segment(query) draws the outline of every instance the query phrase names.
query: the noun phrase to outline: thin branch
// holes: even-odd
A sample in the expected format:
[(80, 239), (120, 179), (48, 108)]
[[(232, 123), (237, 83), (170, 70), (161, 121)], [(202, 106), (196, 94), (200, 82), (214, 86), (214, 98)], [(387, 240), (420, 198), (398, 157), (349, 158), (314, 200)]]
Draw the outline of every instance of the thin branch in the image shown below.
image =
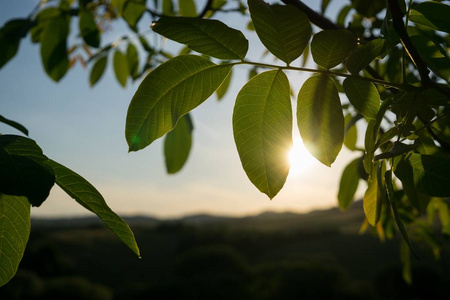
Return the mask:
[(388, 8), (391, 14), (394, 28), (400, 38), (400, 40), (406, 52), (416, 67), (418, 71), (421, 78), (421, 81), (424, 86), (430, 86), (431, 81), (428, 75), (429, 71), (426, 63), (419, 54), (408, 35), (403, 22), (403, 15), (399, 6), (397, 0), (387, 0)]
[[(333, 76), (344, 77), (346, 78), (352, 76), (356, 76), (350, 74), (342, 73), (326, 70), (305, 68), (289, 66), (281, 66), (263, 63), (247, 61), (245, 60), (238, 63), (233, 63), (233, 65), (245, 64), (257, 66), (265, 68), (273, 68), (278, 69), (298, 71), (325, 74)], [(408, 91), (416, 89), (414, 86), (406, 84), (399, 84), (386, 81), (374, 78), (370, 78), (359, 76), (357, 76), (359, 79), (371, 82), (377, 84), (387, 86), (391, 88)]]
[(207, 12), (211, 10), (212, 8), (213, 0), (208, 0), (204, 8), (200, 14), (199, 13), (198, 18), (201, 18), (205, 16)]
[[(311, 23), (325, 30), (332, 30), (343, 29), (343, 28), (334, 23), (322, 15), (316, 12), (299, 0), (282, 0), (283, 3), (292, 5), (298, 8), (298, 9), (306, 14)], [(371, 66), (367, 66), (365, 69), (374, 79), (383, 80), (384, 78), (377, 73)]]
[(342, 29), (341, 27), (335, 24), (331, 21), (325, 17), (319, 14), (310, 8), (302, 2), (299, 0), (282, 0), (283, 3), (292, 5), (296, 7), (307, 15), (309, 20), (314, 24), (319, 27), (326, 30), (331, 29), (331, 30), (336, 29)]

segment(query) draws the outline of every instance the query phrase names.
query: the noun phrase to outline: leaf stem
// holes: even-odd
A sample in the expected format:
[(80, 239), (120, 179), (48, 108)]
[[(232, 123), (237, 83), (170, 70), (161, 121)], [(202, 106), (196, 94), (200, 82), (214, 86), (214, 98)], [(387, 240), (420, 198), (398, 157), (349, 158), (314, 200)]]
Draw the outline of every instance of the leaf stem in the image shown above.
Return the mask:
[[(257, 66), (265, 68), (273, 68), (287, 70), (300, 71), (314, 73), (318, 73), (330, 75), (335, 76), (344, 77), (346, 78), (354, 75), (326, 70), (320, 69), (315, 69), (299, 67), (287, 66), (282, 66), (250, 61), (244, 60), (242, 62), (234, 63), (234, 65), (244, 64)], [(380, 79), (370, 78), (360, 76), (356, 76), (357, 77), (363, 80), (369, 81), (373, 83), (390, 87), (395, 88), (401, 90), (410, 90), (416, 88), (412, 86), (405, 84), (399, 84), (386, 81)]]

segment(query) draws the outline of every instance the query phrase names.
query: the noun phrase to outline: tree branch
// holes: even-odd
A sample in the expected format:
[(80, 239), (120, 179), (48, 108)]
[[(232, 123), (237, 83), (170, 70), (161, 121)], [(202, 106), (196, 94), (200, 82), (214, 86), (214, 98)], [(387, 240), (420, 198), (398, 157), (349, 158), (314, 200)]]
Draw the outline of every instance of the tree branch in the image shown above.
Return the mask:
[(299, 0), (282, 0), (283, 3), (292, 5), (296, 7), (307, 15), (309, 20), (314, 24), (319, 27), (326, 30), (341, 29), (343, 29), (342, 28), (323, 16), (319, 14), (310, 8), (302, 2)]
[(422, 84), (426, 87), (431, 85), (431, 81), (428, 75), (429, 71), (426, 63), (419, 54), (416, 49), (408, 35), (403, 22), (403, 15), (399, 6), (397, 0), (387, 0), (388, 8), (391, 14), (394, 28), (400, 38), (400, 40), (406, 52), (416, 67), (420, 75)]
[(208, 11), (212, 9), (212, 6), (213, 0), (208, 0), (204, 8), (200, 14), (199, 13), (198, 18), (201, 18), (205, 16)]

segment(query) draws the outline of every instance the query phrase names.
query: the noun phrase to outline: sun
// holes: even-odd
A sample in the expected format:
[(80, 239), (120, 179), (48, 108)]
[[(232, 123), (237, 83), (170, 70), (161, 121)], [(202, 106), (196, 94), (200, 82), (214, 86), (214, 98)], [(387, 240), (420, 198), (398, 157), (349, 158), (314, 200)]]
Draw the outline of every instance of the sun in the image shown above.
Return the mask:
[(299, 176), (303, 174), (310, 169), (310, 167), (317, 161), (308, 151), (305, 147), (300, 137), (293, 137), (293, 144), (292, 148), (288, 151), (288, 159), (290, 167), (289, 175), (294, 176)]

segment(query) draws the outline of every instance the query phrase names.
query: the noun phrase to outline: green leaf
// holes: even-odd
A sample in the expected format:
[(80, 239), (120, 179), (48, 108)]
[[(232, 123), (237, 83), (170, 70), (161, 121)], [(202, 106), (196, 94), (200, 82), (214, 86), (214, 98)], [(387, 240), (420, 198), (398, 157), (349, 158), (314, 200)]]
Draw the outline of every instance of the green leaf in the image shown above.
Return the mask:
[(331, 1), (332, 0), (322, 0), (321, 7), (321, 11), (322, 15), (324, 14), (328, 6)]
[(344, 80), (343, 85), (345, 92), (351, 104), (365, 117), (371, 119), (376, 119), (377, 114), (379, 110), (381, 101), (380, 96), (377, 89), (373, 83), (369, 81), (356, 77), (351, 76)]
[(69, 67), (69, 60), (67, 50), (67, 44), (66, 40), (69, 32), (69, 18), (62, 15), (49, 21), (41, 36), (41, 56), (43, 65), (46, 72), (54, 81), (59, 81), (66, 73)]
[(357, 129), (354, 123), (354, 118), (349, 114), (347, 114), (344, 119), (345, 123), (345, 129), (344, 144), (348, 149), (353, 151), (356, 149), (357, 135)]
[(107, 225), (115, 235), (135, 253), (140, 257), (140, 252), (135, 240), (133, 233), (127, 224), (116, 214), (110, 209), (101, 195), (89, 182), (79, 175), (66, 167), (50, 159), (47, 163), (53, 170), (56, 176), (56, 183), (70, 196), (78, 202), (81, 206), (94, 213)]
[(366, 17), (374, 17), (382, 10), (386, 7), (386, 2), (383, 0), (373, 0), (369, 1), (363, 0), (351, 0), (352, 6), (356, 9), (358, 13)]
[(372, 61), (382, 54), (385, 45), (385, 41), (381, 39), (375, 39), (364, 45), (359, 45), (356, 49), (351, 52), (347, 59), (346, 65), (348, 70), (353, 74), (358, 74), (362, 70), (368, 66)]
[(261, 41), (268, 50), (279, 59), (289, 64), (302, 54), (311, 36), (311, 26), (308, 18), (305, 13), (290, 5), (270, 5), (261, 0), (249, 0), (248, 3), (251, 16), (255, 29)]
[(202, 56), (184, 55), (172, 59), (162, 64), (146, 76), (140, 85), (132, 100), (128, 109), (125, 132), (130, 151), (136, 151), (145, 147), (174, 128), (178, 119), (205, 101), (220, 85), (231, 70), (232, 65), (217, 65)]
[(196, 17), (197, 15), (195, 4), (194, 0), (178, 0), (179, 14), (184, 17)]
[(231, 70), (220, 86), (218, 88), (216, 92), (219, 101), (220, 100), (221, 100), (226, 93), (230, 85), (231, 80), (232, 76), (232, 70)]
[(280, 70), (274, 70), (265, 72), (255, 76), (242, 88), (237, 97), (233, 115), (233, 126), (234, 138), (243, 168), (251, 182), (271, 199), (281, 190), (289, 172), (289, 163), (286, 155), (292, 146), (292, 110), (290, 100), (290, 92), (289, 82), (285, 74)]
[(117, 13), (119, 17), (120, 16), (122, 15), (123, 10), (126, 0), (111, 0), (111, 4), (117, 9)]
[(133, 43), (129, 43), (127, 49), (127, 54), (126, 52), (128, 66), (129, 68), (129, 72), (133, 80), (137, 79), (139, 76), (139, 55), (137, 50)]
[(174, 14), (174, 8), (172, 0), (162, 0), (162, 7), (163, 15), (166, 16), (173, 16)]
[(410, 250), (407, 244), (404, 240), (402, 240), (400, 246), (400, 257), (402, 264), (402, 276), (405, 281), (408, 285), (412, 285), (412, 272), (410, 254)]
[(123, 18), (134, 31), (137, 31), (136, 25), (141, 18), (146, 9), (146, 0), (129, 0), (124, 4), (123, 15), (122, 13)]
[(437, 75), (447, 81), (450, 81), (450, 60), (446, 53), (438, 47), (430, 40), (426, 37), (421, 35), (412, 35), (410, 38), (420, 55), (425, 61), (430, 69)]
[(0, 193), (11, 195), (27, 197), (29, 202), (34, 206), (40, 206), (48, 196), (51, 188), (53, 187), (55, 180), (52, 170), (45, 164), (48, 159), (42, 152), (38, 145), (32, 140), (24, 137), (12, 135), (0, 135)]
[[(388, 110), (393, 100), (393, 96), (392, 98), (385, 99), (382, 104), (378, 112), (375, 120), (370, 120), (367, 127), (365, 137), (365, 149), (364, 164), (364, 168), (367, 174), (371, 174), (372, 170), (372, 166), (374, 154), (375, 150), (380, 146), (377, 144), (378, 138), (378, 133), (380, 129), (381, 123), (387, 110)], [(401, 93), (398, 98), (402, 97)]]
[(24, 197), (11, 196), (0, 193), (0, 287), (6, 284), (15, 274), (22, 259), (30, 233), (30, 205), (27, 199)]
[(357, 40), (353, 33), (345, 29), (339, 30), (324, 30), (314, 35), (311, 44), (311, 51), (314, 61), (319, 65), (327, 69), (334, 67), (345, 60), (350, 53), (357, 45)]
[(7, 119), (4, 117), (0, 115), (0, 122), (1, 122), (10, 126), (18, 130), (28, 136), (28, 130), (22, 125), (12, 120)]
[(117, 79), (120, 84), (124, 87), (126, 86), (127, 82), (128, 75), (130, 74), (127, 57), (121, 52), (118, 49), (114, 54), (113, 62), (114, 70)]
[(193, 50), (220, 59), (244, 59), (248, 49), (248, 42), (244, 36), (240, 31), (231, 28), (217, 20), (202, 19), (198, 18), (176, 17), (162, 17), (157, 22), (152, 24), (152, 30), (170, 39), (186, 45)]
[(348, 208), (353, 201), (354, 195), (358, 186), (359, 182), (358, 166), (360, 162), (359, 157), (348, 164), (345, 168), (342, 174), (339, 187), (338, 197), (338, 201), (340, 209), (344, 210)]
[(2, 68), (9, 60), (15, 56), (18, 50), (21, 38), (25, 37), (31, 27), (32, 22), (27, 19), (14, 19), (7, 22), (0, 30), (0, 68)]
[(83, 39), (87, 45), (97, 48), (100, 46), (100, 33), (97, 27), (94, 14), (91, 11), (81, 10), (79, 16), (79, 25), (80, 33)]
[(351, 5), (347, 5), (343, 6), (338, 15), (337, 20), (337, 25), (342, 26), (340, 27), (345, 27), (346, 25), (345, 23), (348, 13), (351, 11), (352, 7)]
[(403, 162), (406, 162), (412, 168), (408, 168), (407, 165), (399, 169), (400, 163), (395, 171), (395, 175), (403, 182), (410, 185), (414, 185), (418, 191), (422, 192), (430, 196), (441, 197), (446, 197), (450, 196), (450, 159), (438, 156), (417, 154), (412, 152)]
[(336, 87), (332, 78), (327, 75), (321, 74), (313, 76), (306, 80), (299, 92), (297, 106), (297, 121), (301, 136), (305, 146), (312, 155), (325, 165), (330, 166), (334, 161), (341, 150), (344, 138), (344, 120), (339, 97)]
[(107, 55), (103, 55), (105, 56), (100, 57), (95, 63), (91, 71), (90, 76), (90, 85), (91, 87), (95, 85), (102, 76), (103, 75), (106, 68), (107, 62)]
[(427, 26), (432, 28), (438, 30), (450, 33), (450, 6), (446, 4), (435, 1), (427, 1), (418, 4), (414, 6), (410, 13), (410, 20), (418, 24)]
[(377, 174), (378, 172), (377, 163), (373, 163), (375, 164), (371, 167), (372, 171), (368, 179), (368, 187), (364, 195), (363, 200), (363, 207), (366, 218), (370, 225), (375, 226), (378, 222), (380, 218), (381, 213), (382, 201), (382, 197), (380, 187), (383, 184), (378, 182), (378, 178)]
[(166, 167), (168, 174), (173, 174), (179, 171), (183, 167), (186, 162), (190, 152), (192, 141), (192, 137), (193, 125), (189, 114), (186, 114), (178, 120), (176, 127), (171, 131), (167, 133), (164, 144), (164, 150)]

